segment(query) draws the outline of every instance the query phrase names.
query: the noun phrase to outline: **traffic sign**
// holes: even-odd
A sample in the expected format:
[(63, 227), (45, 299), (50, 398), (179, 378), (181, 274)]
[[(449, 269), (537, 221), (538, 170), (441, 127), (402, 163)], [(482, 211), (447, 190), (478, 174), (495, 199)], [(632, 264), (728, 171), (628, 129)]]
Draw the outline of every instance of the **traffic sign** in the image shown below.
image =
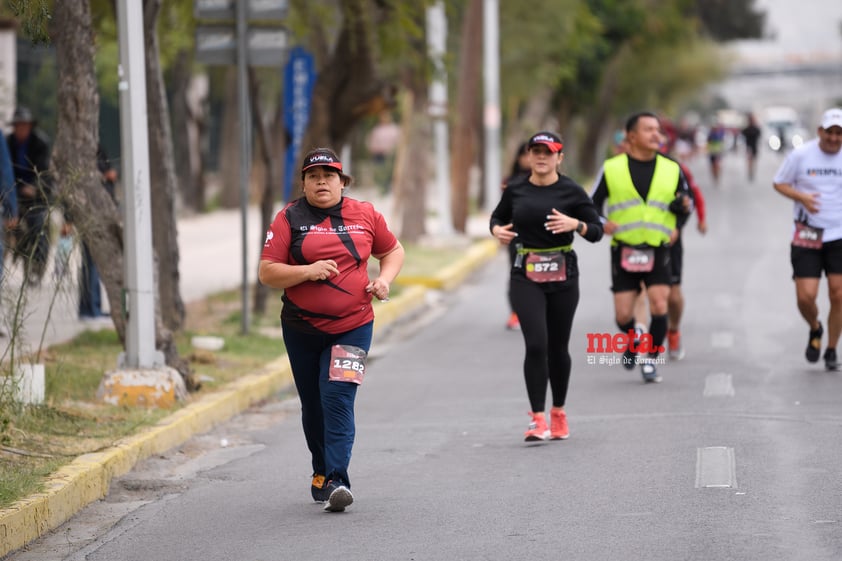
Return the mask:
[[(217, 26), (199, 26), (196, 30), (196, 57), (199, 62), (212, 65), (236, 65), (237, 40), (236, 31), (232, 26)], [(248, 29), (246, 35), (247, 56), (248, 66), (262, 66), (279, 67), (283, 66), (287, 43), (287, 30), (276, 28), (257, 28), (253, 27)]]
[[(195, 0), (194, 7), (195, 17), (200, 20), (235, 20), (235, 0)], [(279, 20), (286, 18), (288, 7), (288, 0), (248, 0), (247, 19), (254, 20)]]

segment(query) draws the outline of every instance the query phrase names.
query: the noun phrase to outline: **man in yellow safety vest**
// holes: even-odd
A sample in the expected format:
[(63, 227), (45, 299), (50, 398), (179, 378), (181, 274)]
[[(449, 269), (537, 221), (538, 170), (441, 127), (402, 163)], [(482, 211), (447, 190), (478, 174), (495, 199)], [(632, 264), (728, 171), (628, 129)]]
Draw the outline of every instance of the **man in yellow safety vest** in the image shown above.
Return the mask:
[[(668, 328), (668, 300), (671, 278), (669, 246), (678, 236), (676, 215), (686, 215), (693, 210), (686, 178), (676, 162), (660, 154), (659, 149), (662, 138), (659, 120), (655, 113), (641, 112), (631, 116), (626, 124), (627, 151), (606, 160), (598, 176), (591, 196), (598, 209), (604, 209), (604, 232), (613, 236), (611, 246), (612, 282), (616, 322), (621, 332), (629, 334), (629, 343), (623, 355), (623, 366), (631, 371), (639, 363), (644, 381), (648, 383), (661, 382), (656, 366)], [(649, 304), (650, 326), (648, 339), (635, 333), (634, 304), (642, 282), (646, 288)], [(644, 355), (639, 361), (637, 353)]]

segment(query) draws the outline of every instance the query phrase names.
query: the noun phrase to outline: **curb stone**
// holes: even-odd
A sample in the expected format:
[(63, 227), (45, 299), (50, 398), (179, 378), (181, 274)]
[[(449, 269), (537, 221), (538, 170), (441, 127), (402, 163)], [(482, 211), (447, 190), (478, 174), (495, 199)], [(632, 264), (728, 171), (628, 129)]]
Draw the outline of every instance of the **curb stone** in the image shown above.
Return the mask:
[[(44, 491), (23, 499), (0, 511), (0, 557), (18, 549), (61, 525), (87, 505), (102, 498), (107, 494), (112, 480), (130, 471), (139, 461), (182, 444), (194, 435), (205, 432), (291, 384), (292, 377), (287, 356), (283, 355), (265, 367), (261, 373), (246, 376), (202, 397), (136, 435), (125, 438), (103, 451), (83, 455), (61, 468), (45, 482)], [(403, 285), (412, 284), (386, 306), (379, 306), (376, 312), (375, 334), (404, 316), (425, 306), (428, 289), (452, 289), (465, 280), (468, 275), (495, 256), (499, 247), (497, 240), (483, 240), (473, 244), (467, 251), (465, 258), (429, 278), (399, 278)]]

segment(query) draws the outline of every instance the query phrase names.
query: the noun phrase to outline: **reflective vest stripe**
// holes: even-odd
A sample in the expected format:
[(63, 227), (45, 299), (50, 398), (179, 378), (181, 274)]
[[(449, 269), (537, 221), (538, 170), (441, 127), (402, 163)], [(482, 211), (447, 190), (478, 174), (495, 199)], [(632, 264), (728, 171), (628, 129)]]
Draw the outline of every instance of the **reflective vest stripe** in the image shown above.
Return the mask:
[(637, 222), (629, 223), (618, 226), (614, 233), (619, 233), (628, 232), (637, 229), (653, 229), (665, 233), (668, 238), (672, 231), (672, 229), (660, 224), (649, 222), (639, 221)]
[(642, 200), (638, 199), (639, 200), (630, 200), (620, 203), (613, 205), (607, 205), (607, 212), (609, 213), (622, 210), (636, 206), (644, 204)]

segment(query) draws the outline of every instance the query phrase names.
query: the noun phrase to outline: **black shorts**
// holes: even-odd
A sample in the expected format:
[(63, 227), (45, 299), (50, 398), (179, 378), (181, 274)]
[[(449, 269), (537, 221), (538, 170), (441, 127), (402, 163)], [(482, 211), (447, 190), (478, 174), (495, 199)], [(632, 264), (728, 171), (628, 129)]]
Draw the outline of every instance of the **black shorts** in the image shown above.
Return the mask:
[(624, 270), (620, 265), (621, 255), (621, 246), (612, 245), (611, 250), (612, 284), (611, 292), (640, 291), (642, 281), (647, 287), (655, 285), (669, 285), (672, 274), (671, 265), (671, 251), (670, 246), (662, 246), (654, 248), (655, 261), (651, 271), (643, 273), (635, 273)]
[(675, 243), (670, 246), (670, 268), (671, 272), (670, 285), (680, 285), (681, 283), (683, 260), (683, 246), (680, 234)]
[(823, 243), (822, 249), (812, 249), (795, 246), (791, 246), (791, 262), (793, 269), (793, 278), (821, 278), (822, 270), (827, 274), (842, 274), (842, 239)]

